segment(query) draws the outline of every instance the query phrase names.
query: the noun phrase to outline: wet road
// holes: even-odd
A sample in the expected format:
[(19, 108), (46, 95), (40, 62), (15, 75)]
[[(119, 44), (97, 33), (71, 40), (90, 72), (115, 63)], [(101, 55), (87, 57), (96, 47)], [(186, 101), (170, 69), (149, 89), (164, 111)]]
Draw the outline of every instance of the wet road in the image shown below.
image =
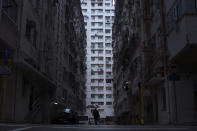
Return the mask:
[(0, 124), (0, 131), (197, 131), (197, 127), (191, 126), (114, 126), (104, 126), (100, 125), (96, 126), (80, 125), (43, 125), (36, 125), (26, 124), (22, 125), (14, 124)]

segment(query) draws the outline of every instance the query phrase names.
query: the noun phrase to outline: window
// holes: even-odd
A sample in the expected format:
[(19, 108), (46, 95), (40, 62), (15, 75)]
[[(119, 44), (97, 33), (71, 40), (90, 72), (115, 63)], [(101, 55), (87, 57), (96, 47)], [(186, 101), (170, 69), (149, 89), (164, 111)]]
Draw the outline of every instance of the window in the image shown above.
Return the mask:
[(101, 9), (99, 9), (98, 12), (101, 13), (104, 11)]
[(95, 94), (91, 94), (91, 98), (95, 98)]
[(177, 20), (180, 18), (183, 13), (182, 6), (182, 1), (177, 1), (175, 5), (168, 11), (166, 19), (167, 23), (167, 32), (169, 33), (176, 25)]
[(9, 17), (10, 18), (15, 22), (17, 22), (17, 9), (18, 11), (17, 5), (14, 0), (4, 0), (2, 1), (2, 5), (3, 7), (7, 7), (9, 8), (4, 8), (5, 13), (6, 12)]
[(101, 22), (99, 22), (98, 25), (101, 26), (104, 24)]
[[(106, 36), (105, 39), (110, 40), (111, 38), (111, 36)], [(110, 45), (111, 45), (111, 44), (110, 43)]]
[(99, 75), (103, 75), (103, 72), (101, 71), (98, 72)]
[(114, 21), (114, 16), (113, 17), (112, 15), (111, 20)]
[(95, 102), (91, 102), (92, 105), (97, 104)]
[(26, 20), (26, 30), (25, 34), (27, 39), (30, 40), (31, 39), (31, 35), (32, 27), (30, 23), (32, 22), (28, 20)]
[(110, 79), (106, 79), (106, 83), (111, 83), (113, 81)]
[(103, 36), (98, 36), (98, 39), (102, 40), (103, 38)]
[(98, 102), (98, 105), (104, 105), (104, 102)]
[(93, 9), (92, 8), (91, 13), (95, 13), (95, 10)]
[(106, 43), (105, 46), (107, 47), (111, 47), (111, 43)]
[(112, 68), (111, 67), (111, 64), (107, 64), (106, 67), (108, 69)]
[(104, 109), (98, 109), (99, 112), (104, 112)]
[(95, 48), (95, 43), (91, 43), (91, 48)]
[(103, 57), (98, 57), (99, 62), (100, 61), (103, 61)]
[(106, 61), (111, 61), (111, 57), (106, 57)]
[(90, 25), (95, 26), (95, 23), (93, 22), (90, 23), (92, 24)]
[(95, 61), (95, 57), (91, 57), (91, 60), (94, 61)]
[(91, 16), (91, 19), (94, 20), (95, 20), (95, 16)]
[(110, 5), (110, 3), (105, 3), (105, 6), (109, 7)]
[(91, 39), (94, 40), (95, 38), (95, 36), (91, 36)]
[(105, 25), (106, 27), (110, 27), (110, 23), (106, 23)]
[(98, 16), (98, 19), (103, 19), (103, 16)]
[(104, 98), (104, 95), (103, 94), (99, 94), (98, 97), (99, 98)]
[(82, 9), (82, 12), (85, 13), (87, 12), (87, 9)]
[(111, 54), (111, 50), (106, 50), (106, 54)]
[(103, 6), (103, 4), (102, 3), (98, 3), (98, 6)]
[(110, 16), (106, 16), (105, 18), (108, 22), (110, 20)]
[(112, 105), (112, 102), (106, 102), (106, 105)]
[(112, 87), (106, 87), (106, 90), (112, 90)]
[(91, 53), (94, 54), (95, 54), (95, 50), (91, 50)]
[(103, 50), (99, 50), (98, 53), (99, 54), (103, 54)]
[(105, 32), (106, 33), (111, 33), (111, 30), (110, 29), (106, 29)]
[(91, 87), (91, 90), (94, 91), (95, 89), (95, 87)]
[(95, 7), (95, 3), (91, 3), (91, 6), (94, 7)]
[(101, 48), (103, 48), (103, 44), (102, 43), (98, 43), (98, 47)]
[(103, 79), (98, 79), (98, 82), (101, 83), (103, 82)]
[(112, 98), (112, 94), (106, 94), (106, 98)]
[(98, 91), (103, 91), (103, 87), (98, 87)]
[(99, 33), (103, 33), (103, 29), (98, 29), (97, 32)]
[(88, 20), (88, 16), (84, 16), (84, 19), (87, 20)]
[(105, 10), (106, 13), (110, 13), (110, 10)]
[(106, 75), (111, 75), (113, 73), (109, 72), (106, 72)]

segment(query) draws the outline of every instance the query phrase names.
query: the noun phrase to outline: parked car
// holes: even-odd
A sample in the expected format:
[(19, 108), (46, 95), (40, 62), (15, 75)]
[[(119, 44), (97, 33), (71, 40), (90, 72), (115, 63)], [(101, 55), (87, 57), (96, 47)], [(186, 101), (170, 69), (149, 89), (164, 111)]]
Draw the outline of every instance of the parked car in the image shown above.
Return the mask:
[(54, 105), (51, 109), (51, 123), (58, 124), (77, 124), (78, 122), (78, 117), (77, 112), (76, 112), (69, 108), (67, 108), (63, 105), (57, 104), (59, 105)]

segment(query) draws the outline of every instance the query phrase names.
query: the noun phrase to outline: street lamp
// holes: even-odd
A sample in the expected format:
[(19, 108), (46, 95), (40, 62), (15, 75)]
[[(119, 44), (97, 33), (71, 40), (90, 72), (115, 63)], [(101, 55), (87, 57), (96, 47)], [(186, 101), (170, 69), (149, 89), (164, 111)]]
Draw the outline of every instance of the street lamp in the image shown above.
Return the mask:
[(59, 105), (57, 104), (59, 103), (55, 102), (52, 104)]

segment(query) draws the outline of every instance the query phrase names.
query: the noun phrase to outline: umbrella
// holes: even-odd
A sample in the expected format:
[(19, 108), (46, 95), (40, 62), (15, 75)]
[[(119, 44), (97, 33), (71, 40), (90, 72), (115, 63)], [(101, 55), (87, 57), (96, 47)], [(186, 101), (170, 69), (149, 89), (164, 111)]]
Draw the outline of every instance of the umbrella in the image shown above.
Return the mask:
[(91, 105), (93, 104), (89, 105), (85, 108), (99, 108), (99, 106), (95, 104), (96, 105)]

